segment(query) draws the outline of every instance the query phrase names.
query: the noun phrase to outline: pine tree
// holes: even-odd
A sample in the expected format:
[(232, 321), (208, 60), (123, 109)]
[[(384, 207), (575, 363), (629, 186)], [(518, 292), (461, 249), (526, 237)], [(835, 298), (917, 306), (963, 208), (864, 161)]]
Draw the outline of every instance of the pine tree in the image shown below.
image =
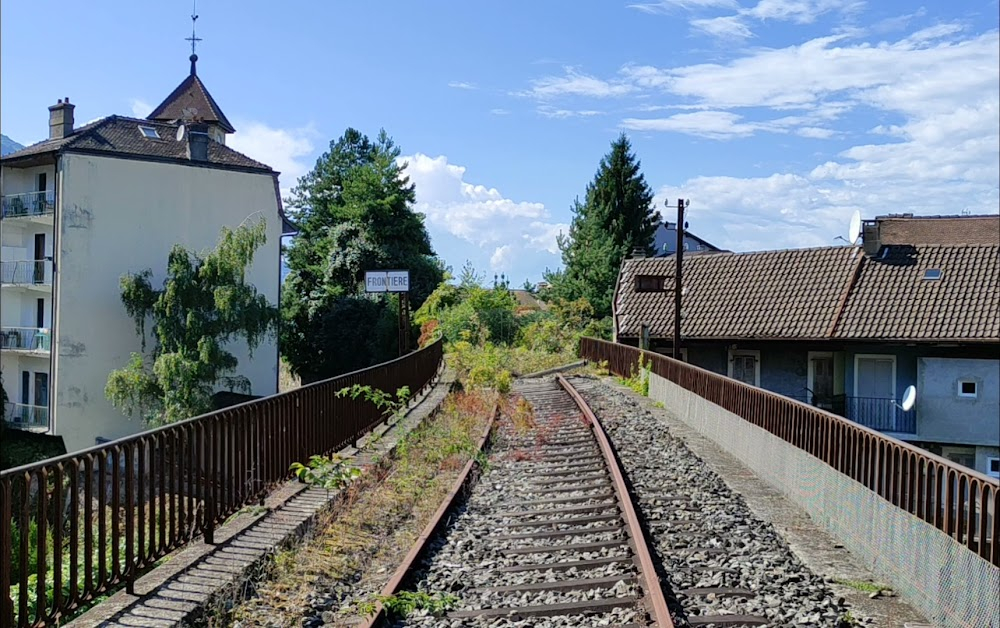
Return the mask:
[(560, 236), (559, 243), (564, 267), (560, 272), (547, 272), (545, 278), (551, 285), (549, 296), (571, 300), (587, 298), (599, 319), (611, 315), (611, 301), (621, 262), (625, 255), (636, 248), (644, 248), (647, 254), (652, 254), (652, 245), (659, 218), (653, 207), (653, 193), (640, 171), (640, 163), (632, 151), (628, 138), (623, 134), (612, 143), (610, 152), (603, 157), (593, 181), (588, 185), (584, 202), (575, 199), (572, 209), (573, 217), (568, 236)]

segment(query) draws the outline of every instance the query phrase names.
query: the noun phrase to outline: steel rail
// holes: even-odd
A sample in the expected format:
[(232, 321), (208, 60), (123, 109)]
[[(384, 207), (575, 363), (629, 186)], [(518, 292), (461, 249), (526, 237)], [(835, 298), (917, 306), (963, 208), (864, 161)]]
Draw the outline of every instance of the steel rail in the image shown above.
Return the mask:
[(632, 500), (628, 492), (623, 473), (610, 442), (599, 420), (584, 399), (561, 373), (556, 378), (561, 387), (572, 397), (592, 429), (607, 467), (611, 474), (613, 485), (632, 539), (636, 556), (639, 562), (646, 598), (653, 621), (660, 628), (675, 628), (666, 603), (649, 549)]

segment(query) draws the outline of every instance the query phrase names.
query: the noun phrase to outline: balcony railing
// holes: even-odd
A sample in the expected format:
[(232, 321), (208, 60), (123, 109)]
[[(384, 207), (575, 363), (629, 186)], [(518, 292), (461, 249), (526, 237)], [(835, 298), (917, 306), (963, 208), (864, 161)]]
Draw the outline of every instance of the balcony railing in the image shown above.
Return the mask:
[(3, 418), (10, 426), (23, 429), (47, 429), (49, 422), (49, 407), (23, 404), (17, 403), (6, 403), (4, 409)]
[(8, 261), (0, 262), (0, 284), (7, 285), (52, 285), (52, 260), (24, 260), (22, 261)]
[(38, 352), (50, 352), (51, 333), (49, 329), (45, 328), (11, 327), (1, 327), (0, 332), (0, 350), (16, 350)]
[(908, 434), (916, 434), (916, 413), (913, 409), (906, 411), (901, 408), (894, 399), (859, 397), (847, 396), (845, 400), (845, 417), (855, 422), (878, 431)]
[(39, 216), (50, 215), (54, 213), (55, 201), (55, 190), (42, 191), (0, 196), (0, 214), (4, 218)]

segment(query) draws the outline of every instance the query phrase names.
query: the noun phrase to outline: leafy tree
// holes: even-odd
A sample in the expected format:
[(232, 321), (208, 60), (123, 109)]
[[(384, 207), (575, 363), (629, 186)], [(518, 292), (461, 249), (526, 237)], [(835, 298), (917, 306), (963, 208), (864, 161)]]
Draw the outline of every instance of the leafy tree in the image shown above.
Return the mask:
[(568, 236), (560, 236), (559, 242), (564, 268), (558, 272), (546, 272), (545, 279), (551, 284), (546, 296), (573, 301), (584, 297), (593, 306), (597, 318), (610, 316), (614, 286), (623, 257), (634, 248), (641, 247), (650, 255), (659, 218), (653, 207), (653, 192), (640, 171), (640, 163), (632, 151), (628, 138), (623, 133), (612, 143), (610, 152), (603, 157), (594, 179), (587, 187), (584, 202), (574, 201), (572, 211), (574, 215)]
[(146, 421), (155, 425), (181, 420), (210, 410), (212, 395), (220, 384), (230, 389), (251, 393), (250, 383), (245, 377), (233, 374), (239, 362), (226, 348), (228, 342), (239, 339), (245, 340), (251, 352), (275, 332), (279, 312), (253, 285), (246, 282), (245, 275), (256, 251), (266, 242), (265, 221), (261, 219), (253, 225), (245, 223), (234, 230), (223, 228), (217, 247), (203, 255), (195, 254), (176, 244), (168, 255), (167, 278), (159, 291), (151, 286), (151, 270), (125, 275), (120, 280), (121, 298), (126, 310), (135, 323), (144, 351), (146, 347), (146, 325), (151, 322), (154, 347), (148, 359), (140, 353), (133, 353), (127, 365), (110, 373), (105, 391), (107, 398), (127, 415), (139, 414)]
[(383, 361), (396, 355), (396, 321), (398, 298), (390, 295), (365, 295), (362, 276), (365, 270), (396, 268), (410, 270), (410, 300), (413, 308), (419, 307), (443, 279), (444, 268), (434, 254), (421, 214), (414, 210), (415, 190), (398, 161), (401, 152), (383, 129), (374, 141), (350, 127), (317, 161), (313, 170), (301, 178), (287, 203), (300, 228), (293, 245), (288, 248), (289, 274), (283, 289), (281, 342), (284, 356), (294, 372), (305, 381), (314, 381)]

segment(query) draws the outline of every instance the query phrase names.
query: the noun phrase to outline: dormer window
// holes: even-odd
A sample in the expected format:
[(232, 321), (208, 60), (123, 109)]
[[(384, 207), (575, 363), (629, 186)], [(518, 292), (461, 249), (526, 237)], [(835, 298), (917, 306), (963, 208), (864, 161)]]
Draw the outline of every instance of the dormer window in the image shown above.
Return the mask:
[(635, 279), (635, 288), (636, 292), (665, 292), (666, 276), (637, 275)]
[(924, 280), (932, 281), (940, 279), (942, 275), (942, 271), (939, 269), (928, 269), (924, 272), (923, 279)]
[(144, 137), (151, 139), (161, 139), (156, 129), (152, 127), (146, 126), (139, 126), (138, 128)]

